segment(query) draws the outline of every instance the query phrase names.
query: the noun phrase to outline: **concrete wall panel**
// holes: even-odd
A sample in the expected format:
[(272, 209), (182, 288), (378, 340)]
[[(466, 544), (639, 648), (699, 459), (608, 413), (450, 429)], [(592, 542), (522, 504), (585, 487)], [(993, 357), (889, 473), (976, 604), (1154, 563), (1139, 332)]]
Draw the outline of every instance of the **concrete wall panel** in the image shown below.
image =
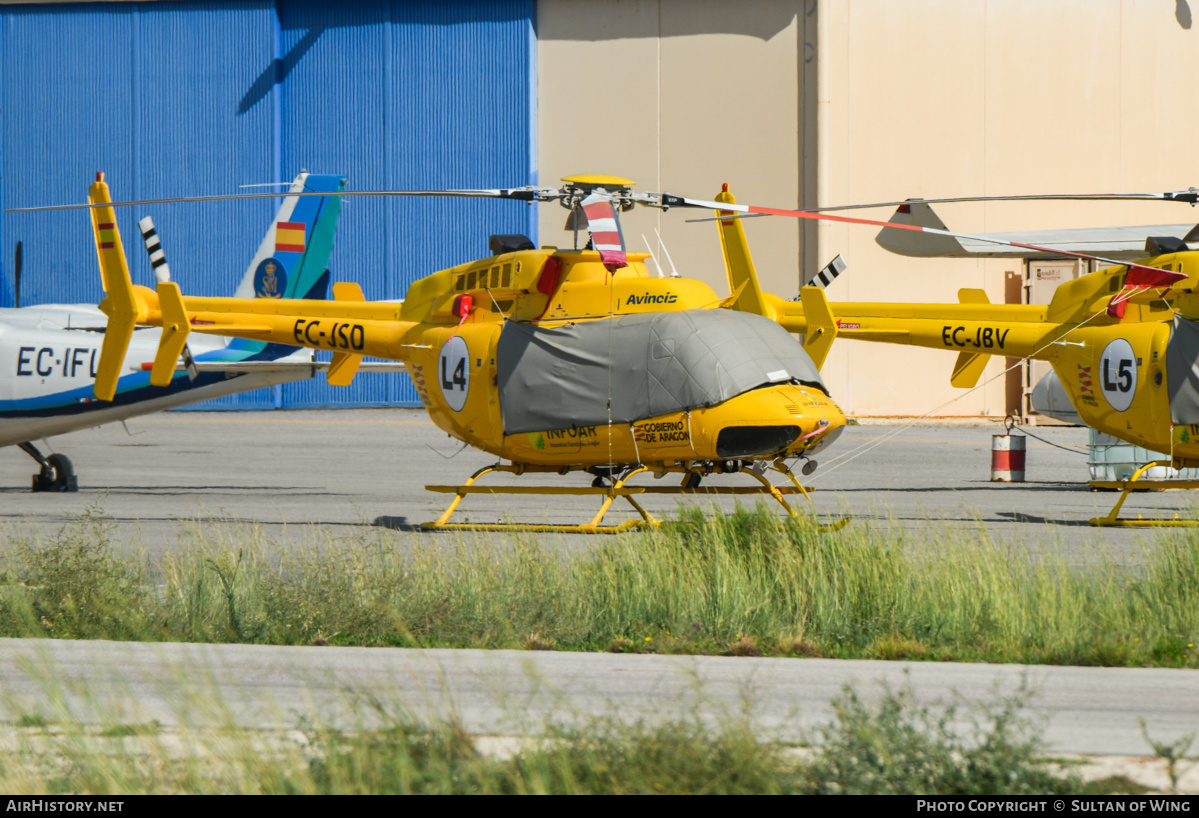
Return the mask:
[[(578, 0), (544, 0), (538, 4), (540, 145), (541, 181), (547, 184), (572, 173), (606, 173), (634, 179), (640, 187), (711, 199), (727, 181), (740, 201), (788, 207), (799, 207), (801, 191), (801, 39), (803, 2), (748, 4), (676, 0), (585, 2)], [(644, 250), (643, 235), (661, 256), (653, 231), (657, 227), (679, 272), (709, 282), (719, 293), (728, 291), (715, 228), (710, 224), (686, 225), (693, 213), (638, 210), (621, 217), (629, 247)], [(782, 221), (756, 227), (755, 260), (767, 286), (791, 296), (798, 290), (800, 226)], [(543, 207), (539, 218), (543, 243), (566, 244), (570, 239), (562, 230), (565, 211)]]

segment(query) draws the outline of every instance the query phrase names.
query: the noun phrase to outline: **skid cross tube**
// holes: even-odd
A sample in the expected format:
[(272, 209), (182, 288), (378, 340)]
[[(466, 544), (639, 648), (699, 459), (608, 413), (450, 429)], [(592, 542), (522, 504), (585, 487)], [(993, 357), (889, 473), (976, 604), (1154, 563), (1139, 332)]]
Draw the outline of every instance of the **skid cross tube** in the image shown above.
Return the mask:
[[(423, 530), (528, 531), (540, 532), (547, 531), (570, 533), (617, 533), (633, 528), (656, 527), (662, 524), (634, 499), (634, 495), (663, 494), (676, 495), (745, 495), (768, 496), (780, 504), (790, 517), (798, 516), (796, 510), (785, 500), (785, 495), (799, 495), (811, 502), (810, 490), (801, 485), (781, 458), (769, 467), (785, 475), (793, 485), (775, 486), (760, 473), (744, 466), (737, 469), (759, 481), (760, 486), (714, 487), (699, 487), (673, 486), (628, 486), (628, 479), (651, 470), (646, 466), (637, 466), (620, 477), (612, 476), (613, 485), (571, 486), (514, 486), (510, 485), (488, 486), (475, 485), (486, 474), (497, 472), (520, 475), (530, 472), (564, 475), (572, 471), (582, 471), (582, 467), (553, 467), (522, 464), (496, 464), (479, 469), (463, 485), (453, 486), (435, 485), (425, 486), (428, 491), (455, 494), (450, 504), (435, 522), (421, 524)], [(569, 496), (596, 496), (602, 498), (601, 507), (589, 523), (573, 525), (514, 523), (451, 523), (450, 518), (466, 496), (472, 494), (491, 494)], [(603, 525), (602, 521), (617, 497), (623, 497), (641, 517), (614, 525)], [(660, 475), (671, 472), (685, 475), (700, 474), (692, 468), (672, 466), (656, 471)], [(850, 518), (843, 518), (818, 528), (822, 531), (836, 531), (848, 524)]]
[[(647, 492), (644, 487), (625, 487), (625, 483), (629, 478), (647, 470), (644, 466), (633, 469), (621, 478), (615, 478), (612, 486), (569, 487), (561, 486), (478, 486), (473, 484), (483, 475), (493, 472), (502, 472), (519, 475), (529, 471), (542, 472), (547, 471), (564, 474), (571, 470), (528, 466), (521, 464), (495, 464), (476, 471), (462, 486), (425, 486), (428, 491), (456, 494), (449, 506), (435, 522), (422, 524), (423, 530), (549, 531), (571, 533), (615, 533), (646, 525), (656, 527), (661, 524), (629, 495)], [(600, 509), (590, 523), (575, 525), (500, 523), (449, 523), (449, 518), (467, 494), (595, 495), (603, 497)], [(614, 499), (619, 496), (625, 498), (641, 516), (640, 520), (628, 520), (614, 526), (600, 525)]]
[(1199, 520), (1182, 520), (1176, 514), (1174, 519), (1167, 520), (1155, 519), (1143, 519), (1139, 514), (1137, 519), (1118, 519), (1118, 514), (1131, 491), (1174, 488), (1181, 489), (1199, 489), (1199, 481), (1173, 480), (1140, 480), (1141, 476), (1151, 468), (1157, 466), (1171, 467), (1173, 462), (1166, 460), (1159, 460), (1148, 463), (1136, 470), (1129, 479), (1117, 481), (1092, 481), (1089, 485), (1099, 488), (1110, 488), (1121, 489), (1122, 493), (1112, 509), (1106, 517), (1089, 519), (1090, 525), (1104, 527), (1147, 527), (1151, 526), (1166, 527), (1190, 527), (1199, 526)]

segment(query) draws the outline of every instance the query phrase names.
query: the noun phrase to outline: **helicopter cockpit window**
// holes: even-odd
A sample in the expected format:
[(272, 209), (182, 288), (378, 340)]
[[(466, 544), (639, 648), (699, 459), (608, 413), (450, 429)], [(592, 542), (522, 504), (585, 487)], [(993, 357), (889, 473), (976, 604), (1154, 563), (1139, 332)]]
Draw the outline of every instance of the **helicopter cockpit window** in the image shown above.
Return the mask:
[(767, 384), (792, 380), (826, 391), (817, 369), (795, 338), (769, 318), (725, 309), (698, 309), (673, 312), (641, 313), (550, 328), (518, 322), (505, 322), (497, 347), (497, 377), (504, 430), (508, 434), (624, 422), (713, 405)]

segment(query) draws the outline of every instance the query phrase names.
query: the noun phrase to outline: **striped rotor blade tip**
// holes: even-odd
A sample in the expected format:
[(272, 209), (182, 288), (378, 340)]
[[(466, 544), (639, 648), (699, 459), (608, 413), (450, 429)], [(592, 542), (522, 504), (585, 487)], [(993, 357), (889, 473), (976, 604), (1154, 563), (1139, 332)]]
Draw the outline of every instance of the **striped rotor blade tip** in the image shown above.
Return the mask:
[(611, 272), (628, 265), (624, 240), (618, 218), (609, 198), (596, 192), (584, 199), (581, 205), (586, 215), (594, 249), (598, 251), (605, 267)]

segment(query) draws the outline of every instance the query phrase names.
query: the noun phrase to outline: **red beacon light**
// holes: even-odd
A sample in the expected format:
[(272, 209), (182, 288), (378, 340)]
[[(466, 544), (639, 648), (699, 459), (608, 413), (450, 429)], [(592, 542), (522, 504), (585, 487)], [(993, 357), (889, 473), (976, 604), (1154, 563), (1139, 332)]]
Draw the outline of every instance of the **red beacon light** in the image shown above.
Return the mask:
[(548, 296), (553, 294), (557, 288), (561, 271), (562, 264), (560, 259), (552, 256), (546, 259), (537, 283), (537, 290), (543, 294)]
[(470, 312), (473, 306), (473, 296), (464, 294), (455, 297), (452, 308), (452, 313), (455, 318), (464, 319)]

